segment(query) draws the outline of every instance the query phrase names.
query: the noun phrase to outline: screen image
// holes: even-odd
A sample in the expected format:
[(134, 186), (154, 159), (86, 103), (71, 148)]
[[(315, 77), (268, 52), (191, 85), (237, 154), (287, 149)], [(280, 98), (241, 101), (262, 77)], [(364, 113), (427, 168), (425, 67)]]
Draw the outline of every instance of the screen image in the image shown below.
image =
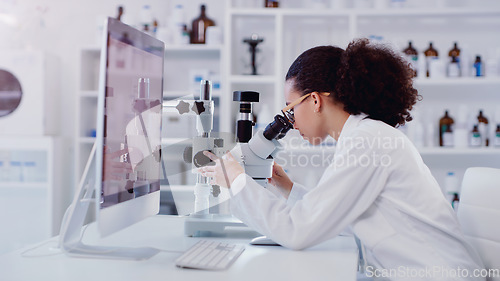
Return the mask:
[(115, 31), (108, 34), (107, 58), (105, 88), (103, 146), (101, 200), (100, 205), (101, 209), (160, 190), (161, 146), (161, 123), (162, 103), (163, 49), (153, 44), (145, 44), (145, 37), (135, 38), (133, 36), (146, 36), (139, 33), (128, 33), (124, 31)]

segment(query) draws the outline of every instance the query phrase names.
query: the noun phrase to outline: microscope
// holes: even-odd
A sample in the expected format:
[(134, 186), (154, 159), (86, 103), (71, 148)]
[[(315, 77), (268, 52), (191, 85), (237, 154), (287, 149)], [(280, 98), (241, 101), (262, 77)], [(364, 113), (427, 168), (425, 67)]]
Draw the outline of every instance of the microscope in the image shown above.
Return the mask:
[(196, 183), (194, 189), (195, 201), (193, 214), (189, 215), (192, 217), (205, 218), (209, 216), (210, 200), (210, 195), (217, 197), (220, 192), (220, 187), (210, 185), (210, 179), (203, 176), (196, 172), (198, 168), (203, 167), (212, 161), (202, 153), (206, 150), (210, 151), (219, 157), (221, 157), (234, 146), (234, 142), (231, 142), (229, 137), (221, 133), (212, 132), (213, 126), (214, 104), (212, 97), (212, 85), (210, 81), (206, 80), (202, 80), (200, 86), (200, 96), (199, 100), (180, 100), (164, 103), (164, 109), (168, 109), (176, 111), (179, 115), (196, 116), (196, 124), (197, 136), (192, 138), (188, 146), (185, 147), (182, 155), (184, 162), (191, 165), (190, 169), (196, 178)]
[(267, 179), (272, 177), (272, 168), (275, 156), (278, 153), (281, 146), (278, 140), (284, 137), (289, 130), (293, 128), (292, 124), (285, 114), (277, 114), (274, 119), (264, 130), (259, 130), (254, 136), (253, 134), (252, 107), (252, 103), (259, 102), (259, 93), (248, 91), (235, 91), (233, 94), (233, 101), (240, 102), (239, 112), (240, 116), (236, 128), (236, 134), (238, 146), (234, 148), (231, 152), (236, 159), (238, 159), (245, 169), (245, 173), (252, 177), (254, 180), (264, 187), (266, 187), (268, 182)]
[(244, 166), (246, 173), (264, 187), (267, 187), (267, 179), (272, 177), (272, 168), (275, 154), (279, 151), (280, 144), (278, 140), (284, 137), (293, 126), (284, 113), (275, 115), (274, 119), (265, 129), (253, 134), (253, 128), (255, 124), (252, 117), (252, 104), (259, 101), (259, 93), (251, 91), (234, 91), (233, 96), (233, 101), (239, 102), (239, 118), (236, 123), (236, 137), (230, 134), (216, 133), (212, 132), (214, 107), (211, 92), (211, 82), (207, 80), (201, 80), (200, 100), (180, 100), (175, 104), (164, 105), (164, 107), (175, 108), (179, 114), (195, 115), (198, 135), (192, 139), (192, 145), (187, 147), (184, 151), (183, 156), (185, 162), (191, 164), (191, 169), (197, 178), (194, 190), (195, 199), (194, 206), (194, 212), (185, 220), (185, 235), (190, 236), (204, 236), (221, 235), (226, 227), (245, 226), (243, 223), (229, 214), (210, 214), (210, 196), (218, 197), (218, 203), (227, 201), (229, 197), (228, 192), (224, 195), (219, 186), (211, 186), (209, 178), (203, 176), (197, 172), (198, 168), (214, 163), (202, 153), (207, 150), (220, 157), (229, 152)]

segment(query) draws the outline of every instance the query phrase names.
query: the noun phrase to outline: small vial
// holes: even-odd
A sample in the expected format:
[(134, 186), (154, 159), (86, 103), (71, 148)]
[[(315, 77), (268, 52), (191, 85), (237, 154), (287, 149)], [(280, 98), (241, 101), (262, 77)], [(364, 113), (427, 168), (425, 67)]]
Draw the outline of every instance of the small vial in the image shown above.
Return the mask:
[(473, 129), (470, 135), (470, 146), (473, 147), (480, 147), (482, 143), (481, 133), (480, 133), (477, 125), (474, 125)]
[(473, 65), (474, 69), (474, 76), (479, 77), (484, 76), (483, 64), (480, 56), (476, 56), (476, 57), (475, 61)]
[(500, 125), (497, 125), (496, 132), (495, 130), (494, 145), (496, 147), (500, 147)]
[(445, 190), (448, 201), (452, 206), (455, 211), (458, 209), (459, 199), (459, 192), (460, 194), (459, 186), (459, 182), (457, 177), (454, 172), (448, 172), (446, 177), (445, 180)]

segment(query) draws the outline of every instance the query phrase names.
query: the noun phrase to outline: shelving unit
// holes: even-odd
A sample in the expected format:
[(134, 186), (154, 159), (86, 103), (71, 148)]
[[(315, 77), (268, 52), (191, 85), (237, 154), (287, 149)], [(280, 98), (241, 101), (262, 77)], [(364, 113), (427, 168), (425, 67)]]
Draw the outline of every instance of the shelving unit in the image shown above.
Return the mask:
[[(0, 191), (2, 195), (0, 199), (1, 212), (0, 213), (0, 220), (5, 224), (0, 234), (1, 241), (9, 241), (0, 247), (0, 253), (4, 253), (51, 237), (59, 233), (60, 223), (67, 205), (67, 200), (70, 190), (64, 183), (61, 175), (68, 172), (63, 160), (67, 148), (61, 138), (49, 137), (0, 137), (0, 152), (2, 165), (0, 173)], [(8, 165), (18, 161), (18, 166)]]
[[(295, 1), (286, 8), (241, 7), (232, 0), (222, 1), (224, 18), (217, 18), (218, 24), (223, 27), (224, 43), (216, 46), (200, 45), (166, 46), (164, 98), (169, 99), (197, 94), (188, 80), (190, 70), (207, 69), (220, 74), (221, 89), (213, 92), (218, 101), (218, 131), (234, 132), (238, 103), (232, 101), (232, 92), (236, 90), (253, 90), (261, 93), (261, 101), (254, 105), (254, 112), (259, 113), (265, 103), (273, 115), (284, 106), (283, 84), (286, 71), (295, 58), (306, 49), (319, 45), (337, 45), (344, 48), (354, 38), (375, 35), (383, 36), (385, 42), (391, 42), (398, 48), (405, 48), (408, 40), (412, 40), (420, 52), (427, 47), (428, 41), (433, 41), (441, 56), (446, 54), (453, 41), (466, 44), (470, 52), (487, 53), (487, 46), (499, 46), (500, 42), (497, 32), (500, 28), (500, 7), (462, 7), (431, 9), (418, 8), (357, 10), (353, 9), (319, 9), (301, 8), (302, 1)], [(459, 78), (417, 78), (414, 84), (424, 99), (416, 107), (425, 122), (437, 123), (445, 108), (453, 112), (462, 104), (468, 105), (473, 114), (480, 108), (484, 109), (491, 121), (500, 122), (494, 119), (495, 104), (500, 104), (500, 77), (463, 77)], [(97, 99), (97, 78), (100, 49), (89, 47), (81, 50), (81, 82), (77, 108), (76, 149), (76, 175), (80, 175), (94, 139), (88, 135), (95, 120), (88, 117), (96, 114), (91, 110)], [(477, 149), (447, 149), (433, 146), (421, 148), (421, 154), (438, 178), (441, 170), (446, 169), (451, 159), (466, 168), (469, 164), (468, 159), (484, 158), (484, 165), (500, 166), (499, 155), (497, 148)], [(242, 42), (243, 38), (250, 37), (255, 32), (266, 39), (259, 47), (257, 58), (259, 76), (250, 75), (248, 45)], [(164, 145), (175, 145), (189, 135), (180, 136), (165, 136)], [(318, 153), (321, 148), (306, 148), (292, 150), (307, 153)], [(245, 1), (238, 1), (243, 5), (251, 5)], [(479, 27), (482, 31), (480, 36), (476, 33)]]

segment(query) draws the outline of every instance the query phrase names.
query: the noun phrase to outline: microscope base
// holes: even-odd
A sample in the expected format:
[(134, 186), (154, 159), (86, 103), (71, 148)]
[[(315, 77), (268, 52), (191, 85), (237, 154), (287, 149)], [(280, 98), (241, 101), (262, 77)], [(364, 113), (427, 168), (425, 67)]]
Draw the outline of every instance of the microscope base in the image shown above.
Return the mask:
[(184, 232), (186, 236), (195, 237), (225, 236), (226, 235), (225, 231), (226, 227), (247, 227), (246, 225), (232, 215), (224, 214), (210, 214), (206, 215), (192, 215), (186, 218), (184, 226), (185, 226)]

